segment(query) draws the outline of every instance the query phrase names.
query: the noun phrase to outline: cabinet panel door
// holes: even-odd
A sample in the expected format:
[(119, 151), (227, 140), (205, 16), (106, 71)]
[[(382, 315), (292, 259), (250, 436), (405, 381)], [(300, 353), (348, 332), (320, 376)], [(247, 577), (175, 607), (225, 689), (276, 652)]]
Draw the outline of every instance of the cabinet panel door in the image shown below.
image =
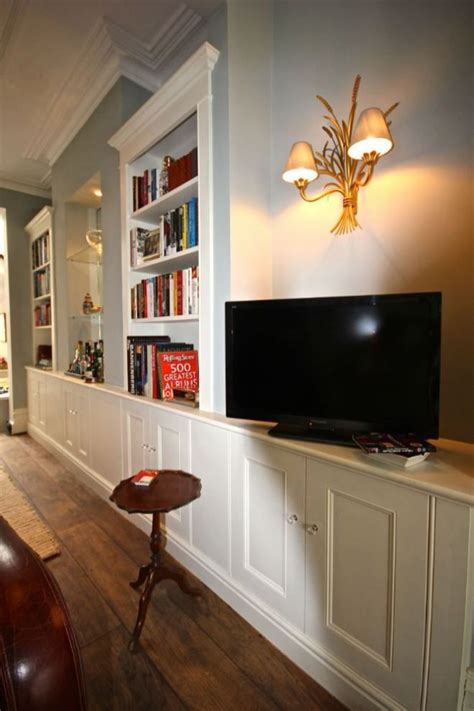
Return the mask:
[(121, 398), (91, 390), (89, 391), (90, 403), (91, 443), (90, 461), (92, 469), (103, 477), (114, 486), (118, 484), (122, 476), (121, 407)]
[(307, 460), (307, 526), (317, 525), (318, 530), (307, 534), (307, 550), (305, 631), (332, 654), (381, 688), (407, 708), (419, 707), (421, 694), (426, 605), (429, 496), (317, 460)]
[(75, 414), (75, 393), (71, 386), (65, 385), (63, 388), (63, 397), (62, 402), (63, 410), (64, 432), (64, 446), (73, 454), (75, 454), (77, 445), (77, 417)]
[(149, 436), (149, 409), (145, 404), (128, 400), (124, 400), (122, 404), (122, 478), (127, 478), (133, 475), (139, 471), (149, 466), (148, 458)]
[(76, 455), (85, 462), (89, 463), (90, 431), (89, 398), (89, 393), (83, 389), (78, 388), (75, 393), (74, 398), (74, 413), (76, 421), (76, 426), (77, 430), (76, 437)]
[(42, 430), (46, 432), (47, 404), (46, 379), (44, 375), (38, 375), (36, 379), (37, 397), (37, 424)]
[(28, 409), (28, 421), (33, 425), (38, 425), (38, 379), (35, 373), (28, 371), (27, 387)]
[(52, 377), (46, 377), (46, 430), (48, 435), (56, 442), (63, 443), (64, 439), (64, 423), (62, 401), (62, 384), (59, 379)]
[(230, 467), (229, 456), (230, 434), (227, 430), (197, 421), (191, 421), (191, 472), (202, 479), (202, 488), (201, 497), (192, 503), (191, 526), (191, 539), (192, 545), (225, 570), (230, 573), (230, 533), (231, 523), (230, 500)]
[[(149, 466), (158, 469), (181, 469), (190, 473), (189, 448), (189, 420), (185, 417), (154, 408), (150, 412), (150, 445)], [(165, 516), (166, 527), (187, 541), (189, 541), (190, 533), (190, 507), (186, 506), (171, 512)]]
[(305, 462), (304, 457), (244, 436), (233, 435), (231, 459), (232, 481), (232, 574), (247, 588), (301, 629), (304, 621), (304, 579), (305, 537), (303, 525), (305, 493)]

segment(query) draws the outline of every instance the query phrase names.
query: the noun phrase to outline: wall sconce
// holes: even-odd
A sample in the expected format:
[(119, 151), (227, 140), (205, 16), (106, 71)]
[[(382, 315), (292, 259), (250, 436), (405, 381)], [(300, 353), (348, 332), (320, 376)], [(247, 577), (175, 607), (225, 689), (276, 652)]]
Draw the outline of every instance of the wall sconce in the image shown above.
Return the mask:
[[(378, 108), (370, 108), (361, 112), (354, 133), (353, 128), (361, 77), (357, 74), (352, 91), (352, 103), (347, 123), (343, 120), (339, 122), (330, 104), (321, 96), (316, 96), (327, 110), (329, 115), (323, 116), (329, 124), (322, 127), (329, 138), (321, 152), (315, 152), (308, 142), (298, 142), (293, 145), (282, 175), (283, 180), (294, 183), (302, 199), (308, 202), (315, 202), (333, 193), (341, 193), (343, 200), (343, 211), (338, 221), (330, 231), (338, 235), (350, 232), (361, 226), (357, 220), (357, 202), (359, 189), (368, 184), (373, 174), (374, 168), (380, 157), (389, 152), (393, 146), (393, 140), (389, 128), (391, 122), (386, 120), (388, 115), (398, 106), (398, 102), (394, 104), (385, 112)], [(306, 186), (320, 175), (329, 176), (332, 180), (325, 184), (323, 192), (313, 197), (307, 197)]]

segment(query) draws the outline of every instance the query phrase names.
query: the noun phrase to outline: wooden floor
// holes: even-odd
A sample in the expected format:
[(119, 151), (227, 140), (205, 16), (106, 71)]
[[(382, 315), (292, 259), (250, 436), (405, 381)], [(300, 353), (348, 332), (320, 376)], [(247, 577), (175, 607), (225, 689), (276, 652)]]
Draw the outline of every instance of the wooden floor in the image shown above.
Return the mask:
[(127, 651), (127, 643), (135, 621), (139, 594), (127, 585), (136, 576), (137, 566), (148, 560), (148, 538), (108, 504), (86, 488), (52, 456), (26, 435), (11, 437), (0, 435), (0, 460), (60, 540), (61, 555), (48, 563), (60, 586), (67, 602), (82, 651), (90, 708), (104, 710), (198, 709), (204, 711), (216, 709), (254, 711), (275, 709), (340, 710), (345, 708), (293, 664), (217, 596), (191, 575), (192, 583), (202, 590), (203, 598), (188, 598), (173, 582), (165, 581), (155, 588), (141, 639), (140, 651), (134, 656)]

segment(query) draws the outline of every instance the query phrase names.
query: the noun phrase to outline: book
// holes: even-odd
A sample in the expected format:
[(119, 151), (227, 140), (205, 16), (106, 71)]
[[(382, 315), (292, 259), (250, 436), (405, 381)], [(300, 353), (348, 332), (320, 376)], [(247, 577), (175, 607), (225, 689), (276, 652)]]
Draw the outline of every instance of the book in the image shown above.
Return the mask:
[(160, 388), (164, 400), (169, 400), (182, 399), (192, 403), (197, 402), (197, 394), (199, 390), (199, 377), (198, 352), (194, 350), (177, 350), (169, 351), (158, 353), (158, 364)]
[(410, 435), (394, 435), (387, 433), (372, 433), (365, 435), (354, 435), (353, 440), (366, 454), (403, 454), (407, 455), (414, 454), (422, 454), (436, 451), (436, 447), (427, 441)]
[(368, 453), (369, 457), (378, 462), (387, 462), (403, 468), (408, 468), (419, 464), (426, 460), (426, 459), (430, 454), (430, 452), (418, 453), (414, 452), (410, 453), (391, 453), (386, 452), (382, 453)]
[(131, 481), (134, 485), (146, 487), (150, 485), (156, 478), (160, 474), (159, 470), (145, 469), (140, 471), (131, 477)]

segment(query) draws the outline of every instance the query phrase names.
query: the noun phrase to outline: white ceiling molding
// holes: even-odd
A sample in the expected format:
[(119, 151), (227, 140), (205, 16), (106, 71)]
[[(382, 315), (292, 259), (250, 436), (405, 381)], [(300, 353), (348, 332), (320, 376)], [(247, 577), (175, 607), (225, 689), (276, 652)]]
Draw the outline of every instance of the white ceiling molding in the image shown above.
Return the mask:
[(11, 190), (18, 192), (25, 193), (41, 197), (51, 198), (51, 190), (36, 183), (29, 179), (25, 180), (21, 180), (16, 176), (11, 176), (3, 171), (0, 171), (0, 188)]
[[(5, 17), (0, 28), (0, 60), (1, 62), (5, 54), (15, 26), (18, 22), (25, 5), (25, 0), (3, 0), (4, 4), (2, 11), (5, 15)], [(8, 6), (8, 9), (4, 9)]]
[(144, 43), (108, 18), (101, 18), (93, 28), (72, 71), (57, 93), (47, 118), (23, 155), (24, 158), (42, 162), (52, 166), (119, 78), (124, 76), (154, 93), (162, 84), (158, 70), (178, 50), (187, 36), (203, 22), (201, 17), (181, 2), (169, 21), (159, 31), (149, 43)]

